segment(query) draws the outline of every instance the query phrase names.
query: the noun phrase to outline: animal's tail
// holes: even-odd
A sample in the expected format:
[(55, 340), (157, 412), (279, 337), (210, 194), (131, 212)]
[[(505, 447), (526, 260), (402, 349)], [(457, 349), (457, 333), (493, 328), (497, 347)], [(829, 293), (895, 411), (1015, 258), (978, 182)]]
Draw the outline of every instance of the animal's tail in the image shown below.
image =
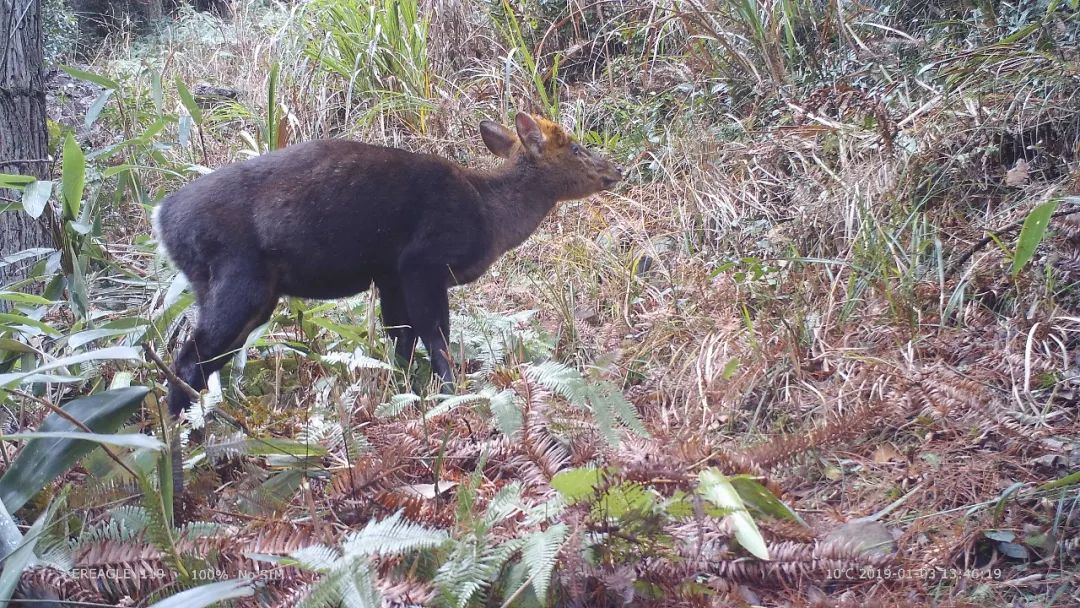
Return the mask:
[(158, 251), (175, 267), (175, 264), (168, 250), (164, 240), (164, 234), (161, 223), (161, 215), (163, 207), (163, 203), (159, 203), (153, 208), (151, 216), (152, 230), (158, 247)]

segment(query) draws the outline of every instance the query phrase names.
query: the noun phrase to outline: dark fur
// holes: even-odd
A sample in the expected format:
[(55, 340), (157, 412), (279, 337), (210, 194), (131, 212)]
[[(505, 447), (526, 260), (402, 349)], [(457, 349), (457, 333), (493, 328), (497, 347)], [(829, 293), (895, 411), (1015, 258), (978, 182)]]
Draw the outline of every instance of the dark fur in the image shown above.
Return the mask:
[[(621, 178), (618, 168), (579, 147), (555, 125), (519, 113), (516, 134), (492, 122), (480, 124), (487, 147), (506, 160), (490, 173), (471, 170), (439, 157), (343, 140), (305, 142), (220, 169), (187, 185), (164, 200), (156, 219), (159, 236), (175, 265), (190, 279), (201, 311), (193, 338), (184, 344), (174, 362), (177, 375), (198, 391), (206, 387), (206, 378), (224, 365), (227, 353), (239, 347), (254, 328), (268, 320), (280, 295), (325, 299), (349, 296), (368, 289), (372, 282), (379, 288), (384, 323), (402, 361), (411, 360), (417, 337), (424, 341), (435, 373), (451, 384), (446, 338), (449, 334), (448, 287), (474, 281), (503, 253), (526, 240), (558, 200), (580, 198), (610, 186)], [(176, 386), (168, 393), (171, 413), (178, 415), (190, 402)]]

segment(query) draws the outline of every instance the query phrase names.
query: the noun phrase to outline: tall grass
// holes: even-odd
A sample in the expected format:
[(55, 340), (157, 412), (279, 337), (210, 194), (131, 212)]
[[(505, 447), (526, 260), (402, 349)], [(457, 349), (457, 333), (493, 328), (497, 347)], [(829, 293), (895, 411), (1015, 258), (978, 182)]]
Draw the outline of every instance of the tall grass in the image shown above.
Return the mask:
[(426, 118), (432, 106), (433, 77), (429, 68), (428, 43), (430, 16), (421, 12), (418, 0), (384, 0), (372, 2), (362, 2), (355, 0), (318, 0), (309, 6), (309, 29), (313, 36), (305, 51), (318, 65), (344, 81), (346, 123), (356, 107), (365, 109), (360, 120), (369, 119), (375, 114), (383, 113), (395, 116), (415, 132), (422, 133), (426, 130)]

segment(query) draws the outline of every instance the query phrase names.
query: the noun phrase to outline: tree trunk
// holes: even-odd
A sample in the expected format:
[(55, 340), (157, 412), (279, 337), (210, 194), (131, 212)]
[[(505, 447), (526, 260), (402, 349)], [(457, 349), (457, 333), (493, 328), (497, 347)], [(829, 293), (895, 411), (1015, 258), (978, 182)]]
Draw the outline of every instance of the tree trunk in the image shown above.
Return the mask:
[[(45, 178), (51, 165), (48, 159), (41, 12), (40, 0), (0, 0), (0, 173), (15, 173)], [(33, 247), (53, 246), (46, 221), (47, 212), (36, 221), (22, 210), (0, 213), (0, 258)], [(30, 261), (7, 266), (0, 266), (0, 287), (24, 277)], [(0, 190), (0, 203), (19, 201), (21, 193), (9, 190)]]

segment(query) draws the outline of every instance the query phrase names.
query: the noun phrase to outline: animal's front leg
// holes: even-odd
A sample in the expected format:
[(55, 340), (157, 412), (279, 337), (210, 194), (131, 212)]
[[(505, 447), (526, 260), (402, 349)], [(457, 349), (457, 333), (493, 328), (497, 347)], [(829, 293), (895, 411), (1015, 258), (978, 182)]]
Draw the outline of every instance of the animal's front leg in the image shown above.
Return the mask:
[(448, 338), (450, 329), (448, 295), (448, 272), (445, 267), (435, 266), (403, 266), (401, 274), (401, 282), (409, 317), (417, 334), (423, 342), (429, 354), (433, 373), (440, 378), (446, 391), (453, 392), (454, 384), (448, 358)]
[(395, 351), (401, 365), (406, 368), (411, 364), (415, 349), (417, 335), (410, 319), (403, 289), (399, 277), (387, 276), (376, 280), (379, 291), (383, 324), (384, 328), (391, 339), (395, 344)]

